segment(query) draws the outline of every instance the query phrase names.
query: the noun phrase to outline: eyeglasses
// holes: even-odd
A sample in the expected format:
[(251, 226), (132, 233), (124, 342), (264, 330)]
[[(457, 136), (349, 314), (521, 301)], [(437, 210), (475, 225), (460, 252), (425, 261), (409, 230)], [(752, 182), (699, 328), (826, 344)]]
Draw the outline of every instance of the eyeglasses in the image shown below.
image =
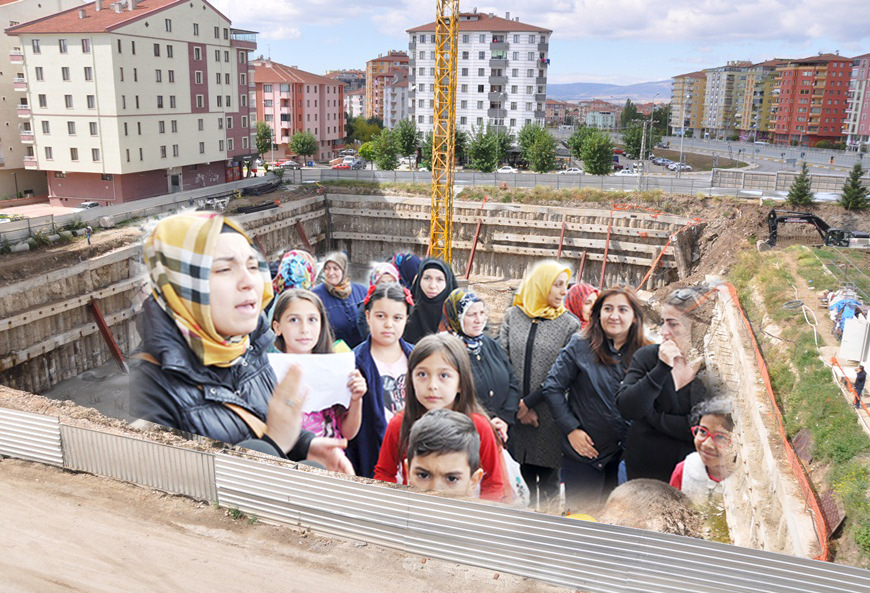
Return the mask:
[(719, 432), (713, 432), (700, 425), (691, 427), (691, 431), (694, 437), (700, 440), (701, 443), (712, 437), (714, 445), (721, 448), (727, 447), (732, 444), (732, 440), (730, 434)]

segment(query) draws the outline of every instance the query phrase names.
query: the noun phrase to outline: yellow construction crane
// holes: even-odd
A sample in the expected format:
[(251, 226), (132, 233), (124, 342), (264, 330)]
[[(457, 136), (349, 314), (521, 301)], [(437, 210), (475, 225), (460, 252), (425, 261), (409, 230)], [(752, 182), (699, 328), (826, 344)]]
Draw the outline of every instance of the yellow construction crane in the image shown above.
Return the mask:
[(430, 234), (429, 255), (451, 264), (452, 250), (453, 190), (455, 155), (455, 109), (457, 62), (457, 23), (459, 14), (458, 0), (436, 0), (437, 5), (436, 24), (436, 36), (433, 126), (433, 138), (431, 180)]

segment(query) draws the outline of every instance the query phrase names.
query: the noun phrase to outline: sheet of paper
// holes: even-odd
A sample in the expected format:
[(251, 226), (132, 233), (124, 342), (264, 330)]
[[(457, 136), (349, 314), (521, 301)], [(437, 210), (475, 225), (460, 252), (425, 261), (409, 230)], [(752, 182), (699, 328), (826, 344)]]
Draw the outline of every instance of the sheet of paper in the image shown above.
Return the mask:
[(303, 406), (304, 413), (325, 410), (338, 403), (349, 408), (351, 395), (347, 385), (350, 373), (355, 369), (355, 357), (353, 352), (329, 354), (294, 354), (268, 353), (269, 361), (274, 370), (279, 382), (283, 379), (292, 364), (298, 364), (302, 369), (302, 383), (309, 388), (308, 396)]

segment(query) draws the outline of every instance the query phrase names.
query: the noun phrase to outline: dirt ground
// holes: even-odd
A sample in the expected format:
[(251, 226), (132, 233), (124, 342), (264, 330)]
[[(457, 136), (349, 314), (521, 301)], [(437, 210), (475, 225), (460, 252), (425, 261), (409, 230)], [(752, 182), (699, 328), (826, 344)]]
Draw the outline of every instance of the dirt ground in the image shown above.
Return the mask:
[(516, 576), (414, 556), (360, 542), (322, 536), (305, 531), (232, 518), (225, 509), (86, 474), (73, 473), (48, 466), (4, 458), (0, 462), (0, 496), (5, 516), (0, 528), (4, 551), (0, 558), (3, 593), (86, 591), (90, 593), (143, 592), (213, 593), (217, 591), (252, 591), (264, 593), (359, 591), (364, 592), (451, 592), (465, 590), (502, 593), (521, 592), (557, 593), (566, 590)]

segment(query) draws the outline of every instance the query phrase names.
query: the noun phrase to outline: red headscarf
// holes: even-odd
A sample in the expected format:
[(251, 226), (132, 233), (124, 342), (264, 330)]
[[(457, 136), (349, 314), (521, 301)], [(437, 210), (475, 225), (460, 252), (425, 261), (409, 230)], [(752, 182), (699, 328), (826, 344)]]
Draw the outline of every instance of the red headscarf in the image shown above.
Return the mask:
[(568, 290), (565, 300), (565, 307), (581, 321), (581, 329), (585, 329), (590, 320), (583, 318), (583, 307), (589, 295), (592, 293), (599, 294), (598, 289), (589, 284), (583, 283), (577, 283)]

